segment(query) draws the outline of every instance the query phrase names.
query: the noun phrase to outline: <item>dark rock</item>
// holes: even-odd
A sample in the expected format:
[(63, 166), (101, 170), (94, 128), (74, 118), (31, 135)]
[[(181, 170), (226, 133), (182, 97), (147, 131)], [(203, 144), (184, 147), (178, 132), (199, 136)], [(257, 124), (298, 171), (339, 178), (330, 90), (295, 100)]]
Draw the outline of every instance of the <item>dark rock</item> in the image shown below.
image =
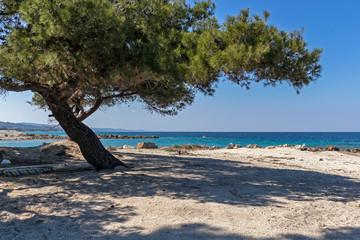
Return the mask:
[(231, 143), (229, 144), (224, 148), (227, 149), (233, 149), (235, 146), (235, 144)]
[(124, 136), (114, 134), (106, 135), (107, 134), (100, 135), (102, 134), (98, 134), (97, 137), (101, 139), (156, 139), (160, 137), (156, 136), (132, 136), (122, 135)]
[(320, 147), (312, 147), (307, 150), (314, 152), (322, 151), (324, 149)]
[(328, 145), (330, 146), (326, 147), (326, 150), (329, 151), (339, 151), (340, 149), (332, 145)]

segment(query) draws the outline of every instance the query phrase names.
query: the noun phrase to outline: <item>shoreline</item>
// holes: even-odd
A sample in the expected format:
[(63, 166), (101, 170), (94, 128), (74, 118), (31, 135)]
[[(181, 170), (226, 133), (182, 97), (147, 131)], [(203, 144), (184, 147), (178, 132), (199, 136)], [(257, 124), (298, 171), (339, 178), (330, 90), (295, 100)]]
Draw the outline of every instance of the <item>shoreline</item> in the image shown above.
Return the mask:
[[(31, 165), (52, 164), (59, 162), (73, 161), (75, 158), (82, 161), (86, 160), (83, 157), (77, 144), (70, 140), (65, 140), (63, 141), (57, 141), (40, 145), (35, 147), (22, 147), (0, 146), (0, 167), (11, 167)], [(204, 145), (187, 145), (168, 147), (160, 147), (153, 150), (154, 153), (166, 152), (175, 156), (182, 156), (191, 155), (195, 153), (203, 152), (207, 154), (211, 154), (225, 151), (231, 154), (240, 151), (245, 151), (250, 153), (260, 151), (267, 154), (278, 151), (290, 151), (294, 154), (325, 154), (330, 153), (339, 154), (339, 156), (353, 156), (360, 157), (360, 149), (351, 150), (347, 151), (341, 150), (332, 146), (327, 148), (308, 148), (303, 145), (292, 145), (288, 144), (277, 146), (260, 147), (257, 145), (249, 145), (245, 147), (241, 147), (240, 145), (230, 144), (225, 148), (202, 146)], [(141, 147), (137, 148), (133, 146), (125, 145), (122, 147), (107, 147), (108, 150), (115, 155), (127, 150), (138, 151), (149, 151), (153, 148)], [(6, 164), (1, 164), (2, 160), (10, 161)]]
[[(98, 139), (112, 140), (123, 139), (127, 140), (138, 139), (157, 139), (161, 140), (160, 142), (156, 141), (154, 142), (161, 147), (168, 147), (192, 145), (196, 146), (200, 146), (200, 148), (214, 149), (223, 148), (228, 148), (232, 144), (234, 148), (242, 147), (253, 148), (262, 148), (287, 147), (291, 147), (307, 151), (340, 151), (352, 152), (355, 153), (360, 152), (359, 144), (351, 147), (351, 145), (348, 147), (346, 143), (342, 143), (336, 144), (337, 143), (321, 144), (317, 145), (313, 144), (308, 145), (292, 144), (287, 143), (278, 145), (270, 145), (269, 143), (262, 146), (261, 144), (254, 144), (254, 141), (248, 141), (253, 143), (253, 144), (238, 145), (240, 144), (228, 143), (232, 140), (237, 143), (235, 139), (230, 139), (227, 143), (225, 142), (226, 138), (220, 140), (219, 146), (217, 146), (216, 138), (214, 138), (203, 136), (198, 141), (196, 136), (189, 137), (189, 142), (193, 143), (187, 143), (182, 139), (179, 144), (169, 141), (169, 144), (166, 140), (168, 136), (150, 136), (138, 136), (119, 135), (112, 133), (107, 134), (97, 134)], [(40, 134), (32, 133), (25, 133), (13, 130), (0, 130), (0, 143), (3, 141), (17, 141), (62, 140), (70, 139), (65, 135)], [(116, 142), (107, 142), (106, 147), (112, 146), (120, 147), (125, 144), (117, 145)], [(129, 142), (124, 145), (136, 146), (139, 142)], [(239, 139), (239, 141), (244, 143), (243, 139)], [(175, 139), (178, 137), (171, 137), (171, 139)], [(213, 142), (212, 139), (216, 139)]]
[[(42, 134), (26, 133), (14, 130), (0, 130), (0, 141), (12, 141), (33, 140), (63, 140), (68, 139), (70, 138), (66, 135), (62, 135)], [(155, 139), (160, 138), (157, 136), (129, 136), (125, 135), (109, 134), (110, 135), (102, 134), (97, 134), (98, 139)]]

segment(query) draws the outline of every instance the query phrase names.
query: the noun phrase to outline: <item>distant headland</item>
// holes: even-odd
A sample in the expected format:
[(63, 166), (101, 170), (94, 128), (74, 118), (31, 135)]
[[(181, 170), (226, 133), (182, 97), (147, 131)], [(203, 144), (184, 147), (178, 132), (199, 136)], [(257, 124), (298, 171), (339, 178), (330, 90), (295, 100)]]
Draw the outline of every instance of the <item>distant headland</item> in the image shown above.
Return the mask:
[[(29, 132), (31, 131), (52, 132), (58, 132), (56, 131), (62, 132), (63, 130), (60, 126), (56, 125), (41, 124), (33, 123), (29, 123), (23, 122), (19, 123), (7, 122), (0, 121), (0, 130), (12, 130)], [(92, 128), (93, 131), (98, 132), (142, 132), (145, 130), (140, 129), (132, 130), (116, 128)]]
[[(62, 135), (44, 134), (24, 133), (19, 131), (13, 130), (0, 130), (0, 141), (4, 140), (7, 141), (36, 140), (54, 140), (69, 139), (67, 135)], [(104, 134), (98, 134), (97, 137), (101, 139), (155, 139), (160, 138), (157, 136), (129, 136), (125, 135), (109, 134), (110, 135)]]

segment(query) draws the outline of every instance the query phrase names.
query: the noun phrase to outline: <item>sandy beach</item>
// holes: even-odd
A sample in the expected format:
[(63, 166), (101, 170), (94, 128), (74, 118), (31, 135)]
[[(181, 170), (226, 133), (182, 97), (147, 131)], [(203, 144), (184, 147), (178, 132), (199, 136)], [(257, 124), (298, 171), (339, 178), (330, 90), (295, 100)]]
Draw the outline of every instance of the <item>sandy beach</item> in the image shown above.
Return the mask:
[(14, 140), (20, 138), (21, 138), (24, 133), (19, 131), (13, 130), (0, 130), (0, 139), (9, 140)]
[(6, 141), (10, 141), (29, 140), (37, 140), (35, 139), (43, 140), (47, 140), (56, 139), (60, 140), (67, 139), (67, 136), (57, 135), (41, 134), (43, 135), (37, 134), (32, 134), (24, 133), (19, 131), (13, 130), (0, 130), (0, 141), (4, 140)]
[[(64, 135), (43, 134), (25, 133), (20, 131), (12, 130), (0, 130), (0, 141), (9, 141), (30, 140), (61, 140), (68, 139), (68, 136)], [(100, 139), (153, 139), (160, 138), (157, 136), (133, 136), (110, 134), (111, 135), (103, 134), (99, 134), (96, 136)]]
[(144, 0), (73, 0), (69, 1), (0, 0), (0, 190), (0, 240), (222, 240), (360, 240), (360, 97), (359, 22), (360, 1), (304, 1)]
[(116, 152), (132, 169), (128, 171), (116, 170), (97, 171), (91, 170), (81, 170), (20, 177), (0, 177), (1, 196), (0, 207), (0, 239), (265, 239), (360, 239), (360, 155), (335, 152), (307, 152), (287, 148), (265, 149), (242, 149), (201, 150), (182, 155), (162, 150), (138, 150), (124, 149)]

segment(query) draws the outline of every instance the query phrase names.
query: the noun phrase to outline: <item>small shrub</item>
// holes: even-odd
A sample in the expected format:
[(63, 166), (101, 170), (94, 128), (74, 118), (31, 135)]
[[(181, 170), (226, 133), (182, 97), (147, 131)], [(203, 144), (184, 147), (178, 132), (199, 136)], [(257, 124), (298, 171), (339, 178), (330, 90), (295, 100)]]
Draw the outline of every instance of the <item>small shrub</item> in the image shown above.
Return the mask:
[(180, 150), (196, 150), (205, 149), (209, 149), (209, 147), (207, 146), (202, 145), (198, 144), (183, 144), (181, 145), (172, 145), (172, 146), (165, 149), (165, 150), (173, 152), (176, 152)]
[(114, 146), (108, 146), (106, 149), (109, 151), (115, 151), (116, 149), (116, 147)]

